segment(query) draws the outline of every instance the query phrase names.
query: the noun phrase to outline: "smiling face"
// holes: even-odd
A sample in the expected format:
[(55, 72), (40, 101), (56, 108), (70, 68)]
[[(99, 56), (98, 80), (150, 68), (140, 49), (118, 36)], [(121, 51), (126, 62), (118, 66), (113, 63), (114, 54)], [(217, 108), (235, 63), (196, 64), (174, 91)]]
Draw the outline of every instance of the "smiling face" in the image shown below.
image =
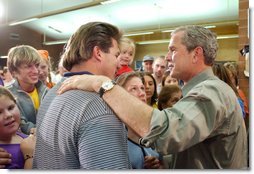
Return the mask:
[(37, 64), (27, 64), (23, 63), (25, 64), (21, 64), (14, 73), (15, 78), (16, 78), (22, 87), (23, 84), (30, 85), (34, 85), (38, 82), (39, 78), (39, 63)]
[(18, 108), (14, 101), (9, 98), (9, 97), (4, 95), (0, 95), (0, 139), (5, 139), (15, 134), (19, 127), (20, 123), (20, 113)]

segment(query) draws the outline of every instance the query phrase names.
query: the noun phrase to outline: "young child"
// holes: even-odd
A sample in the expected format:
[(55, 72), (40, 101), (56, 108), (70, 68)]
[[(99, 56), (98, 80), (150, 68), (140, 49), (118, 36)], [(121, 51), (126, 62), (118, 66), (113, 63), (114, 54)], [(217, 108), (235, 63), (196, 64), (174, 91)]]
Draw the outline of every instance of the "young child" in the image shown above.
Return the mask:
[(182, 95), (182, 93), (181, 89), (178, 85), (172, 84), (174, 85), (167, 85), (163, 87), (158, 97), (158, 108), (159, 110), (163, 110), (163, 109), (171, 107), (177, 102), (181, 99)]
[[(11, 154), (11, 163), (7, 164), (5, 164), (5, 168), (8, 169), (23, 169), (25, 165), (25, 161), (30, 158), (32, 158), (33, 151), (34, 147), (34, 143), (28, 144), (29, 145), (24, 147), (26, 153), (23, 154), (24, 151), (21, 150), (20, 145), (24, 138), (28, 137), (28, 135), (26, 135), (18, 131), (19, 130), (20, 120), (20, 112), (16, 104), (16, 101), (14, 97), (9, 90), (1, 86), (0, 87), (0, 144), (1, 152), (3, 149), (10, 154)], [(30, 167), (32, 166), (28, 165), (25, 167), (32, 168)], [(32, 140), (32, 142), (36, 142), (34, 141)]]
[(132, 64), (135, 54), (135, 46), (134, 42), (130, 39), (126, 37), (122, 37), (124, 38), (121, 38), (119, 46), (120, 48), (120, 54), (117, 59), (117, 68), (116, 77), (117, 77), (126, 72), (131, 72), (134, 70), (130, 67), (128, 67)]

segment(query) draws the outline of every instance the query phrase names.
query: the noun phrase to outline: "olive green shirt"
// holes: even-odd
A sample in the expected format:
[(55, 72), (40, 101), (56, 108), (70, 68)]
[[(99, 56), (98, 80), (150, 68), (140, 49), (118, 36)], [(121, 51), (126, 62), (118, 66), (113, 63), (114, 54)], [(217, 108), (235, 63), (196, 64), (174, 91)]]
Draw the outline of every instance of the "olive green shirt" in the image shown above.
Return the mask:
[(183, 94), (183, 98), (171, 108), (161, 111), (154, 109), (152, 116), (150, 133), (139, 142), (145, 146), (152, 146), (160, 153), (164, 155), (169, 154), (175, 154), (175, 159), (173, 168), (184, 169), (217, 169), (221, 168), (232, 169), (242, 169), (247, 167), (247, 138), (245, 125), (242, 116), (242, 111), (235, 94), (231, 87), (216, 77), (213, 73), (210, 67), (190, 80), (182, 89)]

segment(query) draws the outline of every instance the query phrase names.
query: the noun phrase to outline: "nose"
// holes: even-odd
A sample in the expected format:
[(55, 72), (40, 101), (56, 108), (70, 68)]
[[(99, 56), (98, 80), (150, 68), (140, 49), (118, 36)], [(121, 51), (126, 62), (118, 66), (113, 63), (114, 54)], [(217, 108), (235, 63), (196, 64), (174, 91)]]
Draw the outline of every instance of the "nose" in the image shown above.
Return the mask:
[(165, 61), (172, 62), (172, 55), (170, 51), (169, 50), (165, 58), (167, 60)]
[(8, 119), (9, 119), (13, 117), (12, 113), (7, 110), (5, 112), (5, 117), (3, 118)]

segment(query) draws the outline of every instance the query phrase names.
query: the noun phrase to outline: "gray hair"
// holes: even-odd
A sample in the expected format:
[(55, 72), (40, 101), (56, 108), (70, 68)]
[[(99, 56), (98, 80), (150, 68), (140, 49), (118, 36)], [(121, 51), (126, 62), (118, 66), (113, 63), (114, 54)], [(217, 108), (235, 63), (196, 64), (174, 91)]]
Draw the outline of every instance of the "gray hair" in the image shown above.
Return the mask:
[(183, 31), (184, 33), (183, 37), (182, 38), (182, 44), (186, 46), (186, 47), (189, 52), (193, 50), (197, 47), (199, 46), (202, 47), (204, 56), (205, 58), (205, 64), (208, 65), (213, 65), (216, 57), (217, 55), (218, 47), (217, 38), (216, 40), (217, 35), (209, 30), (201, 26), (181, 26), (183, 27), (176, 28), (174, 32), (171, 33), (171, 35), (175, 34), (175, 33)]

